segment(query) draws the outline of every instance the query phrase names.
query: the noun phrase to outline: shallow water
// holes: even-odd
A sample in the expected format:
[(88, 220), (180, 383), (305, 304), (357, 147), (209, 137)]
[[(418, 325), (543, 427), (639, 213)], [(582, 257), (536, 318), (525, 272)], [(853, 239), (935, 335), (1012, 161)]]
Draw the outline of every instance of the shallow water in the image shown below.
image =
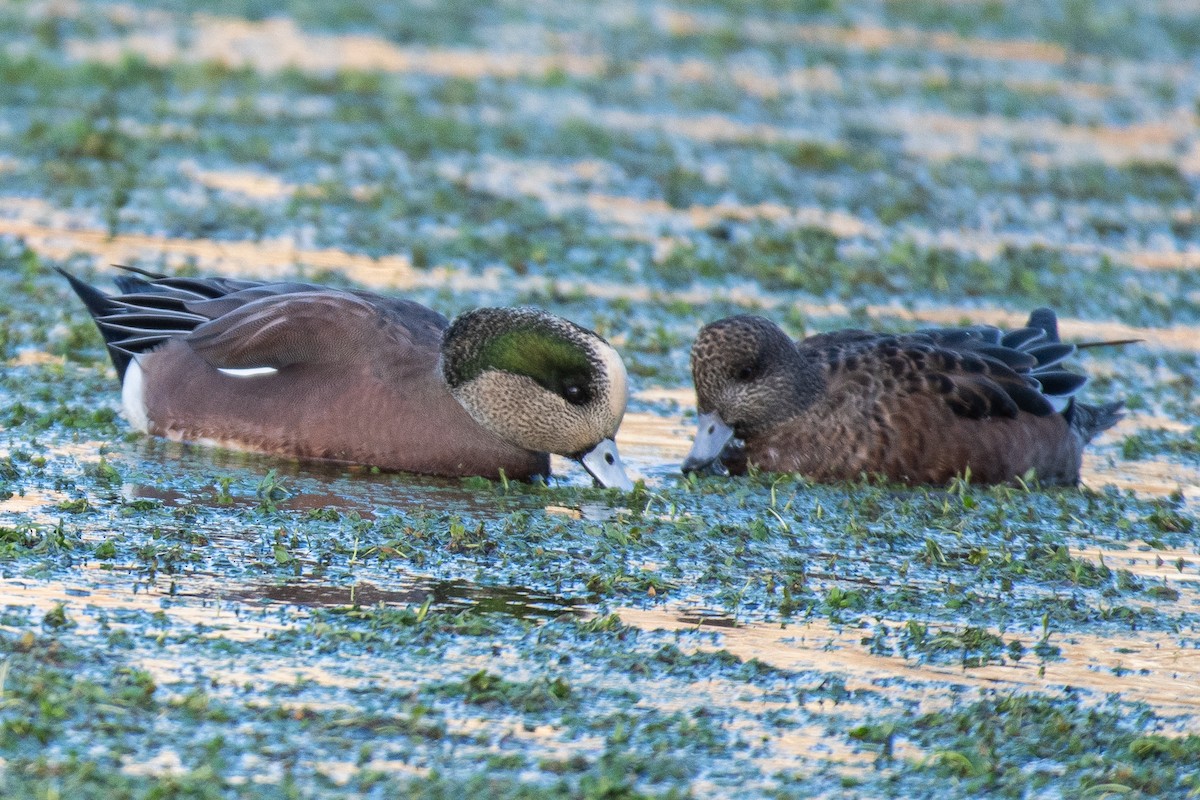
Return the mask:
[[(279, 6), (100, 3), (0, 3), (5, 114), (0, 125), (0, 644), (0, 795), (144, 795), (158, 778), (238, 796), (290, 787), (313, 796), (502, 795), (509, 789), (556, 796), (946, 797), (1008, 792), (1190, 794), (1200, 711), (1194, 703), (1200, 606), (1196, 376), (1200, 357), (1200, 122), (1194, 110), (1193, 8), (1000, 6), (985, 15), (951, 4), (604, 4)], [(155, 270), (312, 279), (402, 293), (450, 315), (476, 305), (538, 304), (602, 332), (627, 358), (633, 394), (617, 441), (630, 474), (646, 485), (629, 496), (595, 489), (580, 466), (556, 457), (548, 485), (457, 481), (285, 461), (128, 435), (110, 365), (83, 311), (49, 267), (63, 266), (107, 286), (116, 262)], [(1081, 353), (1089, 400), (1126, 399), (1130, 414), (1088, 449), (1080, 490), (812, 486), (785, 477), (686, 479), (678, 473), (694, 424), (686, 350), (703, 322), (737, 312), (765, 313), (797, 335), (848, 326), (894, 329), (969, 321), (1016, 326), (1040, 304), (1057, 306), (1065, 340), (1140, 338), (1140, 344)]]
[[(929, 702), (927, 685), (938, 681), (1004, 691), (1045, 690), (1067, 686), (1087, 686), (1141, 700), (1188, 725), (1200, 702), (1186, 689), (1200, 679), (1199, 644), (1169, 636), (1094, 637), (1074, 635), (1063, 645), (1063, 664), (1018, 663), (963, 671), (960, 667), (897, 663), (896, 659), (862, 654), (859, 643), (864, 631), (856, 627), (833, 626), (822, 620), (813, 620), (794, 626), (741, 625), (724, 631), (719, 646), (745, 659), (755, 659), (784, 669), (835, 669), (851, 688), (902, 677), (911, 687), (911, 700)], [(675, 630), (696, 627), (691, 617), (662, 610), (621, 609), (617, 613), (626, 621), (641, 628)]]

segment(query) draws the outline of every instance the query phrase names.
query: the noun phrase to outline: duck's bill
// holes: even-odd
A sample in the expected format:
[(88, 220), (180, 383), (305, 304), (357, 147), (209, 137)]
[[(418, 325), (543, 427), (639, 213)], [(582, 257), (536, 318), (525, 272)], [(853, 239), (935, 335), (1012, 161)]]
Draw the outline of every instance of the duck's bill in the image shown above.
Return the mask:
[(691, 450), (683, 462), (682, 471), (686, 473), (701, 471), (718, 460), (725, 448), (734, 437), (734, 431), (720, 417), (715, 411), (699, 415), (697, 422), (697, 430)]
[(600, 486), (608, 488), (616, 488), (626, 491), (632, 490), (635, 486), (626, 474), (615, 443), (612, 439), (605, 439), (595, 447), (578, 458), (580, 462)]

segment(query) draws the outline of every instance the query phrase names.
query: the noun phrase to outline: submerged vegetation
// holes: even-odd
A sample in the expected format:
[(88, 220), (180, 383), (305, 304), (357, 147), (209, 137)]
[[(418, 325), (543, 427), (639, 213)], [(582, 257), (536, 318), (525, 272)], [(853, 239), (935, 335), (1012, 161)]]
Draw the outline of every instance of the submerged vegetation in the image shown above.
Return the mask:
[[(1117, 3), (884, 3), (700, 0), (643, 6), (264, 2), (155, 0), (137, 6), (0, 4), (0, 275), (0, 792), (5, 798), (482, 797), (1183, 797), (1200, 795), (1195, 655), (1200, 645), (1196, 375), (1200, 374), (1199, 134), (1186, 69), (1200, 28), (1188, 10)], [(292, 277), (402, 292), (449, 315), (479, 304), (540, 304), (610, 337), (628, 362), (634, 392), (622, 452), (643, 483), (627, 494), (592, 489), (570, 464), (549, 484), (441, 480), (273, 460), (137, 436), (120, 417), (115, 377), (98, 335), (53, 266), (103, 282), (109, 261), (150, 269)], [(870, 481), (816, 487), (797, 477), (684, 478), (675, 467), (689, 431), (687, 348), (700, 324), (733, 312), (764, 312), (798, 335), (852, 325), (888, 329), (1025, 315), (1038, 304), (1058, 307), (1069, 339), (1142, 338), (1137, 345), (1085, 351), (1089, 400), (1126, 399), (1130, 420), (1095, 445), (1080, 490), (971, 485), (908, 489)]]

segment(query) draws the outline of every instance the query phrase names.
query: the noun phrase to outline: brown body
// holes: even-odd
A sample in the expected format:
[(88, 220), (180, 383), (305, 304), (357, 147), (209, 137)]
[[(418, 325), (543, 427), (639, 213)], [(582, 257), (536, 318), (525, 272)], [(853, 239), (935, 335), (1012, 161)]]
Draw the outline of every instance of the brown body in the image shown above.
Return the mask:
[(972, 482), (991, 484), (1005, 482), (1034, 471), (1042, 483), (1073, 485), (1078, 481), (1084, 441), (1060, 414), (1042, 418), (1023, 411), (1015, 418), (965, 419), (954, 414), (945, 404), (920, 395), (867, 399), (850, 391), (834, 391), (820, 402), (765, 434), (747, 439), (740, 465), (736, 459), (727, 464), (732, 472), (744, 471), (747, 462), (769, 472), (797, 472), (819, 483), (852, 480), (868, 473), (906, 484), (942, 484), (969, 471)]
[[(692, 350), (692, 365), (702, 425), (684, 470), (698, 469), (717, 456), (732, 473), (743, 473), (749, 464), (770, 472), (796, 472), (818, 482), (844, 481), (871, 474), (907, 484), (942, 484), (969, 473), (971, 481), (993, 485), (1034, 475), (1043, 484), (1073, 485), (1078, 482), (1083, 450), (1089, 439), (1118, 420), (1120, 403), (1091, 407), (1073, 399), (1086, 378), (1058, 366), (1076, 347), (1059, 341), (1053, 311), (1035, 311), (1026, 327), (1007, 333), (985, 326), (890, 335), (851, 329), (793, 341), (769, 320), (751, 316), (730, 317), (703, 328)], [(743, 443), (718, 453), (712, 442), (734, 435)]]
[(442, 346), (450, 325), (443, 315), (409, 300), (298, 283), (265, 283), (219, 278), (117, 277), (124, 294), (108, 296), (64, 273), (97, 320), (121, 378), (124, 411), (132, 424), (144, 432), (184, 441), (205, 443), (287, 457), (360, 464), (432, 475), (526, 478), (550, 475), (549, 454), (518, 446), (478, 422), (452, 392), (442, 373)]
[(513, 446), (478, 424), (452, 395), (438, 372), (437, 348), (410, 349), (404, 374), (385, 381), (378, 376), (379, 365), (365, 363), (307, 364), (288, 366), (273, 375), (235, 377), (224, 374), (196, 354), (183, 340), (175, 339), (140, 358), (145, 390), (145, 407), (150, 433), (184, 441), (204, 441), (273, 455), (371, 465), (386, 469), (445, 476), (483, 475), (495, 478), (501, 470), (515, 480), (550, 474), (549, 456)]

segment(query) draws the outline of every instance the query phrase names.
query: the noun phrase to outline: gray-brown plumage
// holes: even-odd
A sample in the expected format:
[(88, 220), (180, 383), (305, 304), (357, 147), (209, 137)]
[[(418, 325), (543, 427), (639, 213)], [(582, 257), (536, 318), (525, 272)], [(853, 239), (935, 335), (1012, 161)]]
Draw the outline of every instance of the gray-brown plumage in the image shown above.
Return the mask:
[(537, 309), (481, 309), (463, 314), (452, 325), (440, 314), (409, 300), (295, 282), (267, 283), (234, 279), (120, 275), (115, 281), (123, 293), (109, 296), (64, 272), (100, 328), (122, 382), (123, 407), (131, 423), (142, 431), (179, 440), (210, 443), (276, 455), (372, 465), (387, 469), (448, 476), (475, 475), (521, 479), (549, 473), (549, 451), (579, 459), (603, 484), (629, 486), (611, 440), (623, 415), (627, 395), (625, 371), (614, 350), (595, 333)]
[(697, 438), (683, 469), (695, 471), (717, 461), (736, 474), (750, 464), (771, 472), (796, 472), (821, 483), (877, 475), (908, 484), (942, 484), (969, 471), (972, 481), (989, 484), (1010, 481), (1033, 471), (1043, 484), (1076, 485), (1085, 444), (1120, 418), (1121, 403), (1087, 406), (1073, 397), (1087, 379), (1058, 366), (1077, 346), (1059, 341), (1056, 317), (1051, 309), (1038, 309), (1025, 327), (1005, 333), (991, 326), (932, 329), (894, 336), (853, 329), (818, 335), (794, 342), (768, 319), (737, 315), (703, 327), (692, 349), (692, 369), (700, 415)]

